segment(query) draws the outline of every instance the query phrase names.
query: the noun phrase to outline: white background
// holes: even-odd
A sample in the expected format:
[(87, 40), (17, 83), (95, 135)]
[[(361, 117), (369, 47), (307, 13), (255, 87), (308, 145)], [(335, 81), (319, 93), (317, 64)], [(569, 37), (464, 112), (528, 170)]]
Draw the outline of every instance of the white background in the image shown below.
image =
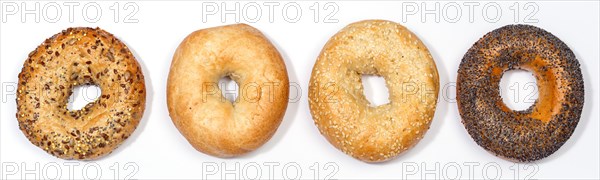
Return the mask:
[[(19, 14), (0, 17), (0, 51), (2, 94), (0, 130), (0, 156), (2, 163), (1, 178), (51, 178), (58, 175), (62, 178), (84, 177), (123, 178), (129, 174), (138, 179), (243, 178), (261, 177), (277, 179), (299, 177), (304, 179), (323, 178), (330, 173), (337, 179), (434, 178), (517, 178), (558, 179), (600, 178), (599, 115), (598, 107), (599, 91), (599, 2), (533, 2), (539, 8), (533, 17), (538, 22), (528, 23), (542, 28), (556, 35), (572, 49), (580, 62), (585, 83), (585, 105), (579, 124), (571, 138), (553, 155), (534, 163), (514, 163), (499, 158), (485, 151), (472, 140), (461, 123), (456, 104), (451, 100), (456, 96), (454, 87), (458, 66), (463, 55), (471, 45), (487, 32), (507, 24), (525, 23), (524, 19), (533, 9), (524, 9), (526, 2), (519, 2), (519, 16), (515, 22), (514, 10), (509, 9), (515, 2), (497, 2), (502, 11), (498, 22), (488, 22), (484, 18), (497, 16), (494, 9), (489, 10), (487, 16), (481, 12), (484, 5), (495, 2), (479, 2), (471, 15), (463, 2), (457, 2), (462, 11), (460, 20), (453, 24), (443, 17), (454, 17), (456, 10), (451, 8), (436, 21), (434, 15), (426, 15), (423, 23), (420, 14), (409, 15), (403, 20), (403, 4), (399, 2), (334, 2), (339, 10), (333, 17), (338, 23), (324, 23), (323, 18), (333, 9), (323, 10), (324, 2), (320, 2), (319, 22), (314, 22), (314, 11), (310, 9), (314, 2), (295, 2), (303, 9), (300, 21), (293, 23), (287, 22), (283, 17), (296, 17), (293, 9), (285, 16), (281, 8), (289, 2), (281, 2), (275, 7), (274, 22), (269, 22), (267, 6), (262, 6), (261, 20), (251, 25), (261, 30), (276, 46), (284, 57), (291, 82), (297, 83), (302, 91), (291, 90), (291, 96), (300, 95), (299, 101), (290, 103), (282, 124), (272, 139), (256, 151), (238, 158), (222, 159), (209, 156), (194, 150), (177, 130), (168, 116), (165, 87), (172, 54), (184, 37), (198, 29), (235, 23), (234, 15), (227, 15), (224, 23), (219, 14), (208, 16), (203, 23), (203, 2), (178, 1), (174, 2), (144, 1), (134, 3), (140, 10), (133, 16), (137, 23), (124, 23), (123, 18), (133, 9), (123, 10), (124, 2), (120, 2), (119, 21), (114, 23), (114, 11), (110, 9), (114, 2), (98, 2), (103, 11), (100, 21), (91, 24), (82, 17), (82, 6), (90, 2), (81, 2), (76, 8), (73, 22), (69, 22), (67, 6), (62, 6), (62, 18), (56, 23), (47, 22), (43, 17), (36, 23), (33, 15), (27, 15), (24, 20)], [(441, 81), (439, 101), (431, 128), (422, 140), (412, 149), (392, 161), (376, 164), (369, 164), (354, 159), (335, 149), (319, 133), (309, 113), (307, 94), (311, 69), (322, 47), (330, 37), (347, 24), (364, 19), (385, 19), (402, 23), (420, 37), (430, 50), (437, 64)], [(29, 52), (33, 50), (44, 40), (66, 28), (78, 26), (98, 26), (114, 34), (132, 49), (143, 69), (147, 83), (147, 110), (135, 133), (121, 146), (110, 155), (95, 161), (66, 161), (53, 157), (30, 143), (18, 129), (13, 88), (20, 70)], [(377, 102), (384, 102), (385, 90), (369, 86), (382, 86), (382, 82), (370, 77), (366, 83)], [(522, 73), (510, 75), (509, 81), (522, 83), (533, 80)], [(408, 4), (433, 10), (435, 2)], [(64, 4), (63, 2), (42, 1), (39, 9), (48, 3)], [(439, 3), (441, 11), (445, 5), (456, 2), (446, 1)], [(240, 2), (240, 8), (255, 1)], [(226, 5), (230, 10), (235, 4), (229, 1)], [(34, 4), (30, 2), (25, 4), (30, 10)], [(246, 17), (254, 17), (255, 9)], [(17, 2), (18, 8), (23, 8), (21, 2)], [(246, 22), (242, 15), (239, 22)]]

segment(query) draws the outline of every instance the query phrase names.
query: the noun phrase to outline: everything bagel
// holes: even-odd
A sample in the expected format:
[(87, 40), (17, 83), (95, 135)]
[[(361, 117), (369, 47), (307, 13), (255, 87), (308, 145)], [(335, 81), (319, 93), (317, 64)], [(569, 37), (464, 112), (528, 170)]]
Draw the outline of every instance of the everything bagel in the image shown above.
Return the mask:
[[(49, 38), (29, 54), (19, 75), (17, 102), (17, 117), (20, 129), (32, 143), (47, 152), (57, 157), (65, 159), (94, 159), (108, 154), (130, 136), (139, 123), (145, 109), (145, 89), (144, 76), (135, 58), (124, 44), (111, 34), (99, 28), (70, 28)], [(73, 92), (73, 88), (79, 85), (96, 85), (100, 87), (102, 92), (100, 98), (88, 104), (81, 110), (67, 110), (68, 99)]]

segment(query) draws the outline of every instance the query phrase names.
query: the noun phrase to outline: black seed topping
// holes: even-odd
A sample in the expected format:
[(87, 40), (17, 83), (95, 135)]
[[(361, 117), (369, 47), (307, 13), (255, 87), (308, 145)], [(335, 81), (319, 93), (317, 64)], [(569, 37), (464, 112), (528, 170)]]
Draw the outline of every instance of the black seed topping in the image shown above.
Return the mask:
[[(508, 25), (488, 33), (473, 45), (464, 56), (459, 67), (457, 82), (457, 100), (462, 122), (470, 135), (478, 145), (499, 156), (518, 161), (525, 162), (538, 160), (546, 157), (558, 150), (572, 134), (579, 121), (584, 101), (584, 84), (579, 63), (574, 54), (565, 43), (547, 31), (530, 25)], [(499, 90), (499, 82), (504, 72), (513, 69), (525, 69), (533, 72), (537, 80), (539, 89), (547, 89), (551, 92), (556, 92), (560, 97), (555, 97), (554, 93), (544, 94), (540, 90), (540, 97), (529, 109), (522, 111), (514, 111), (507, 108), (503, 103)], [(552, 99), (558, 102), (553, 103), (547, 99)]]

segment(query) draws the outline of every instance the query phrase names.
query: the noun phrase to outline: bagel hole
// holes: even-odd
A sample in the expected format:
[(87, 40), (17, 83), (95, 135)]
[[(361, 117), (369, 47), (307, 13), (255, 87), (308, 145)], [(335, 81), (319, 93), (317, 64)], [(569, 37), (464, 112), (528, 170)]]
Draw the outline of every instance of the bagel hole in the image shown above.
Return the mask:
[(102, 92), (101, 91), (100, 87), (96, 85), (77, 85), (79, 86), (74, 87), (71, 95), (70, 96), (68, 100), (67, 109), (70, 111), (75, 111), (80, 110), (86, 106), (86, 105), (95, 101), (100, 97)]
[(369, 102), (371, 107), (387, 104), (389, 103), (389, 92), (385, 82), (384, 78), (380, 76), (370, 75), (362, 75), (362, 77), (361, 78), (365, 96)]
[(237, 100), (239, 94), (238, 89), (239, 91), (239, 87), (237, 83), (238, 82), (236, 82), (228, 76), (225, 76), (220, 79), (218, 84), (220, 91), (221, 89), (222, 97), (223, 97), (228, 101), (232, 103), (235, 103)]
[(536, 79), (530, 71), (518, 69), (516, 70), (511, 70), (504, 72), (500, 81), (500, 86), (499, 86), (503, 103), (509, 108), (516, 111), (523, 111), (528, 109), (535, 103), (538, 98), (539, 94)]

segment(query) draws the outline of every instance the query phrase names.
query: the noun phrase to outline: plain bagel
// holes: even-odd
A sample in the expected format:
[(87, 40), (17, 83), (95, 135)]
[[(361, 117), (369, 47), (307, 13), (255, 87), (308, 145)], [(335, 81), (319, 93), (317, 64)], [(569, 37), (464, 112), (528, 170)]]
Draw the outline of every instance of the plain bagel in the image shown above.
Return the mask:
[[(289, 80), (284, 62), (278, 51), (260, 31), (248, 25), (242, 24), (237, 24), (205, 29), (194, 32), (185, 38), (176, 51), (173, 58), (167, 84), (167, 99), (169, 112), (173, 122), (181, 133), (195, 149), (210, 155), (221, 157), (228, 157), (237, 156), (254, 150), (266, 143), (276, 131), (282, 120), (288, 103), (289, 87)], [(216, 84), (226, 75), (240, 85), (238, 98), (233, 103), (224, 98), (221, 91)]]

